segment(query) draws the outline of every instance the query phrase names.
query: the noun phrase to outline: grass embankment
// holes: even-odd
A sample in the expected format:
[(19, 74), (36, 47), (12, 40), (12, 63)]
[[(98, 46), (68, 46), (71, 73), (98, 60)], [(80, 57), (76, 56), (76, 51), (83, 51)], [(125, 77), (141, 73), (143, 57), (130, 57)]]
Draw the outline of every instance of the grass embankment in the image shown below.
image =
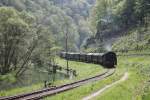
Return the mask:
[(150, 54), (149, 49), (147, 50), (131, 50), (130, 52), (130, 50), (127, 52), (120, 52), (122, 51), (118, 52), (117, 53), (117, 54), (122, 56), (125, 55), (123, 56), (127, 55), (132, 56), (134, 55), (137, 56), (141, 56), (141, 55), (145, 56), (149, 56)]
[[(77, 77), (72, 78), (74, 79), (69, 79), (67, 78), (63, 80), (58, 80), (53, 84), (55, 85), (59, 85), (72, 82), (75, 81), (86, 78), (96, 75), (97, 75), (103, 72), (105, 70), (101, 67), (99, 66), (101, 65), (91, 64), (79, 62), (71, 61), (69, 62), (69, 66), (72, 70), (73, 69), (77, 71)], [(40, 84), (36, 84), (31, 86), (19, 88), (12, 89), (8, 90), (4, 90), (0, 91), (0, 96), (5, 96), (18, 94), (23, 93), (25, 93), (37, 90), (43, 88), (44, 84), (42, 83), (38, 83)], [(66, 61), (62, 59), (58, 58), (56, 59), (58, 60), (56, 60), (58, 64), (64, 67), (66, 66)]]
[[(99, 65), (95, 64), (87, 63), (77, 62), (73, 61), (69, 61), (69, 68), (74, 69), (72, 70), (76, 70), (77, 74), (77, 77), (72, 78), (74, 79), (68, 80), (62, 80), (57, 82), (56, 80), (55, 84), (62, 84), (70, 82), (72, 82), (83, 79), (91, 77), (99, 74), (105, 71), (105, 69)], [(63, 67), (66, 67), (66, 61), (61, 59), (62, 60), (57, 60), (57, 63)]]
[[(147, 72), (150, 70), (150, 61), (149, 63), (150, 57), (146, 56), (139, 56), (141, 57), (137, 56), (139, 57), (120, 57), (120, 62), (118, 63), (120, 63), (122, 67), (126, 67), (126, 68), (130, 75), (129, 76), (128, 80), (125, 80), (127, 81), (121, 83), (121, 84), (116, 85), (106, 91), (101, 95), (93, 99), (96, 100), (143, 100), (143, 95), (145, 91), (146, 85), (147, 87), (147, 82), (149, 78), (150, 73)], [(149, 100), (148, 98), (147, 100)]]
[[(101, 81), (91, 83), (69, 91), (56, 95), (52, 97), (44, 98), (47, 100), (80, 100), (84, 97), (89, 95), (98, 90), (102, 88), (106, 85), (110, 84), (117, 80), (118, 80), (122, 77), (125, 72), (128, 72), (129, 74), (129, 78), (125, 81), (118, 84), (107, 90), (103, 93), (95, 98), (92, 99), (95, 100), (133, 100), (141, 100), (144, 98), (148, 98), (147, 92), (145, 95), (144, 93), (146, 88), (147, 91), (149, 90), (146, 87), (147, 85), (148, 76), (150, 75), (149, 70), (150, 72), (150, 61), (149, 63), (150, 57), (148, 56), (142, 56), (132, 57), (122, 56), (118, 58), (118, 65), (116, 71), (116, 73), (110, 77), (105, 79)], [(146, 100), (150, 100), (150, 99), (143, 99)], [(143, 97), (143, 93), (144, 95)]]

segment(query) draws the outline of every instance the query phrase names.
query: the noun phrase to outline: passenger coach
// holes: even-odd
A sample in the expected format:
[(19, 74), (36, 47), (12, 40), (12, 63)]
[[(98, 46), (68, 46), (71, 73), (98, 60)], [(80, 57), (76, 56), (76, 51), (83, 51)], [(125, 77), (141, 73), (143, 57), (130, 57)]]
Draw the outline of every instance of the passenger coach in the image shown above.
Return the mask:
[(71, 60), (84, 62), (91, 63), (100, 64), (104, 66), (104, 67), (111, 68), (115, 67), (117, 64), (117, 57), (115, 53), (114, 52), (100, 53), (87, 53), (89, 54), (81, 53), (71, 53), (67, 52), (69, 53), (63, 52), (61, 54), (60, 52), (60, 57), (64, 58), (65, 59)]

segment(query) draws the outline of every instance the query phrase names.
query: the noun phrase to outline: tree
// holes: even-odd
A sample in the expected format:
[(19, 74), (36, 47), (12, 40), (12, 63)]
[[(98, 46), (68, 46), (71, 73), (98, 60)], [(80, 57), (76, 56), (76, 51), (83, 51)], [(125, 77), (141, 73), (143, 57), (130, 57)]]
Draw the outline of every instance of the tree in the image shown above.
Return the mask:
[(31, 31), (30, 32), (33, 18), (25, 13), (21, 13), (12, 8), (1, 7), (0, 10), (0, 41), (0, 73), (3, 75), (12, 72), (12, 71), (19, 75), (20, 71), (21, 73), (23, 69), (24, 71), (25, 66), (27, 66), (31, 54), (35, 47), (35, 43), (34, 39), (35, 39)]

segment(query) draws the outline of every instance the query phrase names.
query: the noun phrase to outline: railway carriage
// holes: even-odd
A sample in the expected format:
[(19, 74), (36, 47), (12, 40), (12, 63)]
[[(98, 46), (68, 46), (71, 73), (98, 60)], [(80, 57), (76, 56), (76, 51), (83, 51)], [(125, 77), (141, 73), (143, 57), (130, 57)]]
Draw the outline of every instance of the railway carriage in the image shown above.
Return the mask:
[(97, 64), (99, 59), (98, 58), (99, 55), (97, 53), (93, 53), (92, 56), (92, 62), (96, 64)]
[(81, 53), (68, 53), (62, 52), (60, 55), (60, 57), (70, 60), (78, 61), (91, 63), (100, 64), (104, 66), (105, 67), (110, 68), (115, 67), (116, 64), (117, 66), (117, 58), (115, 53), (114, 52), (100, 53), (87, 53), (89, 54)]
[(80, 59), (80, 54), (78, 53), (74, 53), (74, 59), (75, 61), (79, 61)]
[(91, 63), (92, 61), (92, 53), (88, 53), (86, 56), (86, 61), (87, 63)]
[(99, 53), (100, 56), (98, 56), (98, 61), (97, 62), (98, 64), (102, 64), (103, 62), (103, 61), (102, 57), (103, 53)]
[(85, 62), (86, 60), (86, 54), (82, 54), (84, 53), (80, 54), (80, 61)]
[(74, 60), (75, 59), (74, 54), (75, 53), (69, 53), (68, 56), (68, 60)]

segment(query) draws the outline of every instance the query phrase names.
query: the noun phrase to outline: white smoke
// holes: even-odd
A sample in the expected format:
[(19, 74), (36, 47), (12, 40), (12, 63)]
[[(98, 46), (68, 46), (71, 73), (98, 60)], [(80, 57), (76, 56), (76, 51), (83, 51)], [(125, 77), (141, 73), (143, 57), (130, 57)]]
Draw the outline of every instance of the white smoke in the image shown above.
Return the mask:
[(105, 50), (108, 51), (112, 51), (112, 45), (111, 44), (107, 44), (105, 45), (104, 46)]

